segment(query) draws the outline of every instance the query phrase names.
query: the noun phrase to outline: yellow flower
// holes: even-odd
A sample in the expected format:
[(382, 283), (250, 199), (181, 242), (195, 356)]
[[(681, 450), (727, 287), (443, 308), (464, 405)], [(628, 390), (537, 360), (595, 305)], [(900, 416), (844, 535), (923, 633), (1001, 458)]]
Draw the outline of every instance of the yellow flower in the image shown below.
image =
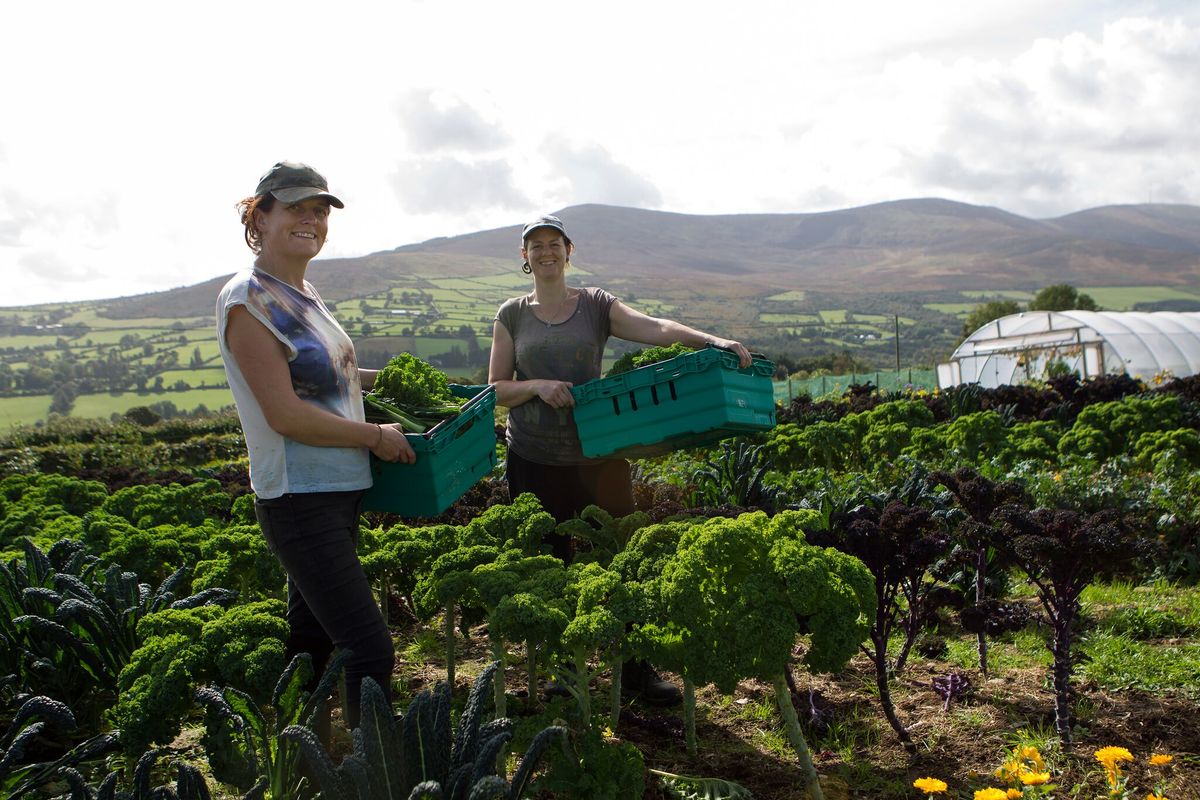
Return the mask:
[(1146, 800), (1168, 800), (1167, 796), (1157, 794), (1152, 792), (1148, 794)]
[(1021, 772), (1018, 777), (1022, 784), (1027, 786), (1036, 785), (1044, 785), (1048, 783), (1050, 779), (1050, 772)]
[(1108, 746), (1095, 751), (1095, 758), (1103, 765), (1107, 768), (1112, 769), (1116, 767), (1117, 762), (1124, 761), (1133, 761), (1133, 757), (1128, 749), (1122, 747)]
[(1022, 790), (1014, 788), (1009, 788), (1006, 793), (1006, 797), (1010, 800), (1020, 800), (1023, 796)]
[(1173, 759), (1172, 755), (1160, 754), (1152, 754), (1149, 760), (1150, 765), (1159, 766), (1169, 764)]
[(1008, 795), (1006, 791), (1002, 789), (993, 788), (989, 787), (981, 790), (977, 790), (974, 794), (974, 800), (1008, 800)]
[(1019, 748), (1019, 756), (1021, 760), (1030, 762), (1035, 767), (1035, 771), (1040, 772), (1045, 771), (1045, 765), (1042, 756), (1036, 747), (1027, 746)]
[(930, 777), (920, 778), (914, 781), (913, 786), (921, 790), (926, 794), (930, 794), (944, 792), (947, 790), (947, 784), (942, 780)]
[(994, 772), (994, 776), (1006, 782), (1011, 782), (1016, 779), (1019, 774), (1023, 769), (1022, 763), (1017, 760), (1007, 760)]

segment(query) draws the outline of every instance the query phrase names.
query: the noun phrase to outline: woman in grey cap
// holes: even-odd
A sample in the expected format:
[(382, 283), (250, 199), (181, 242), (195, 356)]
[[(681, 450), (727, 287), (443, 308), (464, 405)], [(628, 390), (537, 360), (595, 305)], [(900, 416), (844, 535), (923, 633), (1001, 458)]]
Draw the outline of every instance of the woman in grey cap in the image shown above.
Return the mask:
[[(625, 516), (635, 511), (629, 463), (622, 459), (585, 458), (571, 411), (574, 401), (570, 388), (601, 376), (601, 362), (608, 336), (651, 345), (668, 345), (678, 342), (697, 349), (711, 343), (735, 351), (743, 368), (751, 364), (751, 353), (739, 342), (717, 337), (671, 320), (654, 318), (633, 310), (611, 294), (599, 288), (573, 288), (565, 282), (573, 247), (562, 220), (554, 216), (543, 216), (523, 226), (521, 251), (524, 271), (533, 275), (533, 292), (503, 302), (495, 318), (488, 381), (496, 387), (497, 403), (509, 408), (507, 432), (507, 479), (511, 497), (531, 491), (558, 522), (566, 521), (594, 503), (614, 516)], [(565, 561), (572, 559), (572, 544), (567, 537), (553, 536), (550, 542), (554, 553)], [(657, 687), (672, 698), (679, 693), (669, 684)]]
[(320, 174), (304, 164), (280, 162), (261, 178), (254, 195), (238, 203), (246, 242), (255, 255), (253, 266), (234, 275), (220, 292), (216, 307), (219, 346), (249, 451), (251, 485), (255, 494), (255, 512), (267, 543), (288, 574), (288, 659), (301, 652), (310, 653), (318, 677), (335, 646), (353, 651), (345, 674), (350, 728), (358, 724), (361, 680), (370, 675), (389, 696), (395, 650), (356, 553), (360, 498), (370, 485), (369, 452), (384, 460), (412, 463), (416, 455), (399, 428), (365, 422), (361, 391), (374, 383), (375, 371), (358, 369), (353, 344), (304, 275), (325, 242), (331, 207), (344, 208)]

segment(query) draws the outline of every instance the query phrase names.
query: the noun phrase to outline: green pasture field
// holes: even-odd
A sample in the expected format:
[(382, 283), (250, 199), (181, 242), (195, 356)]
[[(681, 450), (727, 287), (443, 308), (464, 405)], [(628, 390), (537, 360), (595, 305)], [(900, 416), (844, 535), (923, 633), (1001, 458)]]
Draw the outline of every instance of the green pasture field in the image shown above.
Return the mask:
[(415, 339), (416, 354), (420, 359), (449, 352), (456, 344), (460, 350), (465, 351), (467, 346), (463, 340), (458, 338), (436, 337), (419, 337)]
[(177, 352), (180, 363), (188, 364), (197, 348), (206, 363), (220, 357), (219, 344), (215, 337), (205, 340), (198, 340), (190, 342), (186, 345), (179, 345), (172, 349)]
[(5, 336), (0, 337), (0, 349), (12, 347), (11, 348), (17, 349), (47, 347), (53, 347), (61, 334), (49, 334), (45, 335), (27, 335)]
[(228, 388), (205, 388), (179, 392), (165, 391), (160, 393), (152, 392), (146, 393), (128, 392), (117, 395), (106, 394), (84, 395), (77, 397), (71, 412), (72, 417), (108, 419), (114, 413), (121, 414), (133, 407), (148, 405), (162, 401), (170, 401), (181, 411), (187, 412), (195, 409), (203, 403), (210, 411), (234, 404), (233, 396)]
[(925, 303), (923, 307), (943, 313), (955, 316), (965, 316), (975, 309), (980, 304), (972, 303)]
[(47, 417), (51, 400), (51, 395), (36, 395), (34, 396), (0, 398), (0, 428), (9, 428), (13, 426), (32, 424)]
[(73, 343), (82, 344), (89, 340), (92, 342), (93, 346), (116, 345), (122, 337), (128, 335), (130, 331), (122, 329), (110, 329), (96, 330), (94, 329), (73, 340)]
[[(398, 321), (394, 322), (370, 323), (372, 331), (369, 338), (377, 337), (400, 338), (406, 336), (402, 332), (403, 328), (412, 326), (411, 320), (402, 322)], [(356, 327), (361, 330), (361, 325)]]
[(464, 324), (475, 326), (482, 324), (486, 321), (489, 325), (494, 317), (494, 310), (492, 315), (488, 315), (473, 313), (470, 311), (457, 311), (447, 314), (432, 324), (440, 324), (448, 326), (453, 323), (456, 326)]
[(495, 275), (489, 275), (478, 278), (475, 282), (489, 286), (517, 290), (525, 290), (529, 288), (531, 280), (529, 276), (514, 269), (513, 271)]
[(209, 387), (226, 386), (226, 375), (222, 364), (218, 363), (215, 367), (196, 369), (184, 369), (168, 370), (161, 373), (155, 377), (162, 377), (165, 386), (170, 386), (181, 379), (194, 388), (199, 388), (203, 385)]
[(441, 289), (432, 289), (429, 292), (435, 304), (441, 305), (442, 303), (455, 302), (468, 305), (478, 301), (477, 300), (457, 290)]
[(212, 316), (185, 319), (178, 319), (166, 317), (158, 318), (136, 318), (114, 319), (99, 317), (88, 321), (87, 324), (95, 328), (118, 328), (129, 331), (160, 328), (167, 329), (175, 329), (175, 333), (182, 333), (187, 330), (206, 327), (210, 328), (215, 324)]
[(965, 290), (960, 292), (961, 295), (975, 298), (982, 302), (995, 299), (1010, 299), (1020, 301), (1027, 301), (1033, 299), (1033, 293), (1019, 290)]
[(786, 325), (801, 325), (805, 326), (822, 324), (822, 319), (818, 314), (795, 313), (767, 312), (759, 314), (759, 321), (766, 323), (772, 323)]
[(215, 326), (210, 324), (200, 328), (174, 332), (177, 338), (181, 336), (185, 337), (190, 342), (195, 342), (207, 340), (215, 340), (216, 336), (216, 331)]
[(807, 293), (803, 290), (794, 290), (769, 296), (764, 299), (769, 301), (782, 302), (799, 302), (804, 300)]
[(1165, 286), (1126, 286), (1122, 287), (1108, 286), (1102, 287), (1079, 287), (1079, 291), (1092, 297), (1098, 305), (1107, 310), (1127, 310), (1137, 303), (1158, 302), (1168, 300), (1187, 300), (1200, 301), (1200, 294), (1187, 290)]
[(505, 285), (487, 282), (481, 280), (466, 278), (443, 278), (429, 280), (430, 284), (439, 289), (447, 289), (478, 293), (482, 291), (491, 293)]
[(825, 323), (830, 324), (835, 324), (844, 322), (847, 313), (846, 309), (825, 310), (823, 309), (818, 312)]

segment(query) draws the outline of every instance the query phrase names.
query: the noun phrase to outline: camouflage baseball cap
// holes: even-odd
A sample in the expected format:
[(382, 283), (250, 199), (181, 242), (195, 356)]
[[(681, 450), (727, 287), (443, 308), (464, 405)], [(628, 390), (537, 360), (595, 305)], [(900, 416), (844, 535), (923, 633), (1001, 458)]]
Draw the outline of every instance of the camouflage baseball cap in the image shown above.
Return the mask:
[(326, 179), (310, 166), (301, 163), (284, 161), (277, 163), (261, 177), (254, 196), (259, 196), (269, 193), (283, 203), (294, 203), (317, 197), (325, 198), (333, 207), (344, 208), (343, 202), (335, 196), (329, 193)]

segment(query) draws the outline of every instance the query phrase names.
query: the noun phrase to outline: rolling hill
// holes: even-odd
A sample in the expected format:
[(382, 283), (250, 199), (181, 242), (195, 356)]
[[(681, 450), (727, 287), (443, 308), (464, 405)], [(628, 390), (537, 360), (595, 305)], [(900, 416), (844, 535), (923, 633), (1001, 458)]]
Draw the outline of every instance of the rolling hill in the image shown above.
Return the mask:
[[(573, 262), (595, 276), (594, 282), (620, 292), (650, 293), (667, 298), (749, 299), (792, 290), (848, 295), (999, 289), (1029, 290), (1050, 284), (1200, 286), (1200, 207), (1157, 204), (1101, 207), (1047, 220), (1030, 219), (998, 209), (930, 198), (904, 200), (813, 214), (748, 214), (703, 216), (598, 205), (572, 206), (559, 211), (578, 248)], [(467, 277), (518, 268), (519, 225), (410, 244), (357, 258), (314, 261), (309, 276), (327, 299), (336, 301), (368, 294), (419, 275)], [(114, 300), (108, 304), (112, 317), (207, 315), (224, 277), (176, 290)]]

